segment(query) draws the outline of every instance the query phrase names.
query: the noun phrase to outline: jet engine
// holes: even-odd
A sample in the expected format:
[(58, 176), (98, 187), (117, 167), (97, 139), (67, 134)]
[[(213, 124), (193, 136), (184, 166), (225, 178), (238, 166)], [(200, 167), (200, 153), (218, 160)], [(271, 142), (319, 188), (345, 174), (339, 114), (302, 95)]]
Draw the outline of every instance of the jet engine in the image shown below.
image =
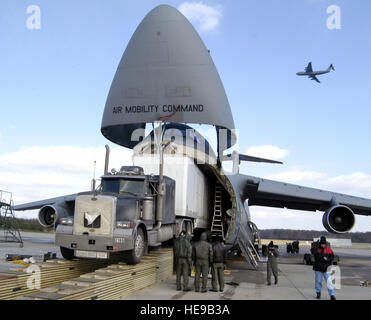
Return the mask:
[(53, 226), (58, 224), (59, 220), (59, 218), (70, 216), (68, 213), (67, 209), (60, 205), (54, 204), (56, 205), (46, 205), (41, 208), (40, 209), (38, 213), (38, 219), (40, 224), (45, 227), (53, 227)]
[(327, 231), (334, 233), (345, 233), (351, 230), (355, 223), (355, 216), (353, 211), (349, 207), (342, 205), (335, 205), (327, 210), (324, 214), (322, 220), (323, 224)]

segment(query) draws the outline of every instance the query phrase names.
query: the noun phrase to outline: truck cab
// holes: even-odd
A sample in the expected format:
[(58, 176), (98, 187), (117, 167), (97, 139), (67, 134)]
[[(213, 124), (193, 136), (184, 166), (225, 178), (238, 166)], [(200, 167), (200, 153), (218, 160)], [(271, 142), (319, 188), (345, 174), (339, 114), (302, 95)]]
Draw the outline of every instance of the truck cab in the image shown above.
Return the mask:
[(158, 246), (162, 242), (173, 238), (175, 221), (174, 206), (175, 181), (164, 176), (164, 185), (165, 191), (163, 212), (161, 216), (157, 210), (159, 198), (159, 177), (152, 175), (144, 175), (142, 167), (130, 167), (124, 166), (118, 172), (114, 171), (109, 174), (105, 174), (101, 179), (101, 184), (95, 191), (79, 193), (75, 201), (74, 215), (60, 220), (56, 230), (56, 245), (60, 245), (63, 258), (70, 259), (75, 257), (84, 258), (108, 259), (112, 253), (121, 252), (126, 262), (133, 264), (138, 263), (147, 250), (148, 246)]

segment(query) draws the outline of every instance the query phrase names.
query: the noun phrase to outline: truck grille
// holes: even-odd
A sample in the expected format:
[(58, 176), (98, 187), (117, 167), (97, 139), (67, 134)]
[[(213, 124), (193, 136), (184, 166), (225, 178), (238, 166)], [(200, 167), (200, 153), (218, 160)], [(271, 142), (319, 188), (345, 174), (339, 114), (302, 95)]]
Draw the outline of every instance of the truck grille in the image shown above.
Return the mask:
[(113, 226), (115, 222), (116, 210), (116, 197), (104, 196), (81, 195), (76, 197), (75, 206), (74, 222), (73, 233), (77, 235), (85, 234), (94, 235), (103, 235), (107, 236), (113, 234)]
[(84, 227), (89, 228), (100, 228), (101, 224), (101, 215), (99, 214), (91, 214), (88, 212), (84, 212)]

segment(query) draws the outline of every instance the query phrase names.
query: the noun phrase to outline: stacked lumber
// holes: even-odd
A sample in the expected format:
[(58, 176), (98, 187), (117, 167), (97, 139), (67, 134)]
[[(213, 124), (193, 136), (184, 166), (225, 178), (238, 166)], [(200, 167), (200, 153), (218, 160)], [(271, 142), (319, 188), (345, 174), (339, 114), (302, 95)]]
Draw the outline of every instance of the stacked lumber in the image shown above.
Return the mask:
[(132, 275), (133, 275), (133, 291), (136, 292), (156, 283), (156, 274), (157, 270), (156, 266), (156, 262), (151, 259), (147, 260), (144, 260), (143, 263), (139, 264), (139, 268), (136, 268)]
[(167, 278), (172, 275), (173, 259), (173, 253), (171, 249), (165, 249), (143, 257), (141, 263), (134, 265), (128, 265), (121, 262), (107, 266), (79, 276), (79, 277), (68, 280), (50, 288), (44, 288), (37, 292), (30, 293), (18, 299), (27, 300), (115, 300), (124, 298), (133, 293), (156, 283)]
[(159, 255), (153, 254), (148, 255), (151, 257), (155, 257), (157, 265), (156, 268), (157, 268), (156, 277), (156, 282), (159, 282), (165, 280), (171, 276), (173, 272), (173, 249), (162, 249), (162, 254)]
[[(111, 261), (101, 260), (71, 260), (56, 259), (52, 260), (49, 260), (43, 263), (38, 263), (31, 266), (39, 266), (40, 274), (40, 288), (46, 288), (60, 283), (66, 280), (77, 277), (83, 274), (94, 271), (96, 269), (101, 268), (111, 263), (117, 262), (117, 259)], [(0, 272), (0, 300), (9, 300), (30, 293), (39, 291), (37, 289), (32, 289), (28, 288), (27, 283), (31, 276), (36, 274), (27, 273), (28, 266), (15, 266), (13, 267), (9, 267), (8, 270)]]

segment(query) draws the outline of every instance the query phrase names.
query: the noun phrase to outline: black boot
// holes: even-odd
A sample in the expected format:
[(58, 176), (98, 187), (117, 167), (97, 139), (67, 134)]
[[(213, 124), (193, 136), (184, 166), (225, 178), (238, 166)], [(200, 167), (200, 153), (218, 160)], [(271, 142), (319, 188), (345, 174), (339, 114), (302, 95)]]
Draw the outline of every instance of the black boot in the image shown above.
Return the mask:
[(275, 277), (275, 281), (274, 284), (277, 285), (278, 281), (278, 277)]
[(316, 298), (319, 299), (321, 298), (321, 292), (317, 292), (316, 294), (317, 294)]
[(336, 297), (334, 295), (330, 297), (330, 300), (336, 300)]
[(272, 284), (269, 282), (267, 282), (267, 286), (270, 286)]

